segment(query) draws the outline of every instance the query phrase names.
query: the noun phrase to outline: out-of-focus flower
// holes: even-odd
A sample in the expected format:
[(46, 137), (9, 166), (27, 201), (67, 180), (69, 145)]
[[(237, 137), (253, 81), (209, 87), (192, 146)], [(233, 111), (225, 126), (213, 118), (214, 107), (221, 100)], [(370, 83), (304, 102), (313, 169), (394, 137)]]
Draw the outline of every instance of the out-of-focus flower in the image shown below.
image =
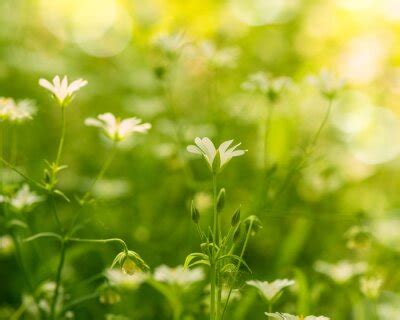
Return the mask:
[(179, 56), (179, 53), (180, 55), (182, 49), (186, 42), (186, 40), (183, 33), (175, 33), (177, 34), (165, 35), (159, 35), (153, 42), (154, 46), (158, 49), (168, 58), (173, 59)]
[(210, 208), (211, 208), (213, 202), (212, 197), (209, 193), (203, 192), (197, 192), (194, 196), (194, 204), (200, 211), (209, 209)]
[(308, 77), (309, 82), (315, 86), (327, 99), (333, 99), (337, 95), (340, 90), (342, 90), (345, 85), (344, 79), (341, 79), (332, 73), (326, 70), (322, 70), (318, 75)]
[(356, 263), (352, 263), (346, 260), (342, 260), (335, 264), (328, 263), (323, 261), (318, 261), (315, 265), (315, 270), (328, 276), (332, 279), (339, 284), (343, 284), (345, 283), (354, 277), (362, 274), (367, 271), (368, 267), (366, 263), (362, 262)]
[(78, 79), (69, 84), (67, 76), (66, 76), (61, 80), (58, 75), (53, 78), (52, 83), (45, 79), (41, 78), (39, 81), (39, 85), (51, 92), (58, 102), (61, 107), (65, 107), (67, 105), (71, 102), (73, 98), (73, 94), (81, 88), (87, 85), (87, 81), (82, 79)]
[(273, 282), (253, 280), (245, 282), (250, 286), (252, 286), (258, 289), (262, 295), (266, 300), (271, 301), (286, 287), (291, 286), (295, 284), (295, 280), (282, 279), (278, 279), (274, 281)]
[(88, 126), (92, 126), (101, 128), (103, 132), (106, 136), (112, 140), (117, 142), (121, 141), (125, 139), (135, 132), (142, 133), (146, 133), (151, 127), (151, 123), (142, 123), (141, 119), (134, 117), (121, 120), (110, 113), (105, 113), (97, 116), (97, 119), (93, 118), (87, 118), (84, 123)]
[(15, 101), (14, 99), (10, 98), (0, 98), (0, 120), (6, 120), (15, 123), (22, 123), (32, 119), (34, 114), (36, 113), (36, 107), (33, 101), (27, 99)]
[(268, 316), (272, 318), (284, 320), (329, 320), (330, 318), (323, 316), (312, 316), (314, 315), (308, 316), (297, 316), (286, 313), (278, 313), (280, 312), (270, 313), (266, 312), (265, 314)]
[[(241, 143), (238, 144), (232, 147), (230, 147), (233, 141), (234, 140), (229, 140), (224, 142), (216, 149), (213, 143), (210, 139), (206, 137), (202, 138), (197, 137), (195, 140), (195, 145), (189, 145), (186, 150), (191, 153), (198, 154), (202, 155), (208, 164), (210, 168), (213, 172), (220, 170), (234, 157), (244, 155), (247, 150), (235, 150)], [(219, 158), (219, 163), (214, 164), (214, 160), (215, 160), (218, 154)], [(216, 167), (216, 169), (213, 168)]]
[(165, 265), (161, 265), (155, 269), (154, 275), (154, 279), (160, 282), (163, 282), (172, 285), (177, 285), (181, 287), (186, 287), (192, 284), (203, 280), (205, 276), (203, 270), (199, 268), (191, 269), (185, 268), (182, 266), (178, 266), (174, 268), (171, 268)]
[(365, 226), (353, 226), (346, 232), (345, 236), (347, 239), (347, 247), (350, 249), (365, 249), (370, 247), (372, 241), (372, 237), (369, 229)]
[(113, 287), (108, 284), (105, 284), (99, 288), (99, 299), (100, 303), (105, 304), (112, 305), (118, 303), (121, 299), (121, 297), (116, 288)]
[(383, 279), (380, 277), (375, 277), (362, 277), (360, 280), (360, 289), (363, 294), (367, 297), (371, 299), (376, 299), (380, 295), (382, 284), (383, 286)]
[(15, 211), (19, 212), (26, 211), (26, 212), (31, 210), (35, 204), (44, 201), (44, 197), (40, 196), (36, 193), (31, 191), (28, 185), (24, 184), (21, 189), (20, 189), (12, 196), (8, 198), (4, 197), (3, 198), (3, 202), (8, 202), (12, 209)]
[(147, 274), (143, 272), (138, 272), (132, 275), (128, 275), (123, 272), (123, 271), (116, 269), (108, 269), (106, 272), (106, 276), (109, 282), (113, 285), (118, 287), (122, 287), (132, 289), (136, 289), (146, 280)]
[(7, 235), (5, 235), (0, 237), (0, 255), (2, 255), (6, 256), (10, 254), (14, 251), (14, 244), (11, 236)]
[(241, 88), (246, 91), (253, 92), (262, 93), (260, 94), (266, 95), (271, 102), (278, 100), (283, 91), (289, 87), (293, 83), (289, 77), (278, 77), (274, 78), (270, 75), (263, 72), (256, 72), (258, 73), (251, 74), (246, 81), (242, 83)]
[(204, 58), (207, 62), (209, 64), (214, 67), (219, 68), (232, 68), (236, 67), (237, 60), (240, 52), (238, 48), (234, 47), (229, 47), (218, 49), (216, 48), (215, 44), (209, 41), (205, 41), (200, 43), (199, 47), (200, 53)]

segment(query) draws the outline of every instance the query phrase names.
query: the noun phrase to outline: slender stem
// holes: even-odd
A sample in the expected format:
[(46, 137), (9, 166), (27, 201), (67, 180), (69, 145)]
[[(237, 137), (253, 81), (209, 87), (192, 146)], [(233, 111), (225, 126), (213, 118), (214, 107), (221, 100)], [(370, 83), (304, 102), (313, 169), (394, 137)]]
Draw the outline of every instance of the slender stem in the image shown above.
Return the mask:
[(54, 238), (60, 241), (64, 240), (63, 239), (59, 234), (51, 232), (40, 232), (42, 233), (38, 233), (30, 237), (24, 239), (23, 242), (29, 242), (42, 238)]
[(330, 98), (328, 101), (328, 107), (322, 122), (321, 123), (315, 135), (310, 144), (310, 147), (314, 147), (316, 144), (322, 131), (326, 124), (329, 118), (331, 112), (333, 101), (334, 100)]
[(263, 170), (266, 171), (268, 166), (268, 146), (269, 136), (271, 124), (273, 110), (273, 106), (269, 105), (268, 107), (267, 105), (267, 110), (266, 115), (264, 121), (265, 125), (263, 135), (263, 160), (262, 167), (263, 165)]
[(22, 172), (13, 165), (7, 161), (2, 157), (0, 157), (0, 162), (1, 162), (6, 166), (15, 172), (27, 181), (32, 183), (41, 188), (43, 188), (43, 185), (37, 181), (29, 177)]
[(61, 114), (62, 128), (61, 135), (58, 148), (55, 164), (56, 164), (56, 167), (58, 167), (60, 160), (65, 138), (66, 126), (65, 108), (63, 105), (61, 108)]
[(63, 313), (69, 309), (77, 305), (87, 301), (90, 300), (97, 298), (99, 295), (98, 291), (93, 293), (89, 294), (76, 299), (67, 304), (63, 309)]
[(248, 243), (250, 237), (253, 224), (253, 222), (251, 219), (250, 223), (249, 228), (248, 228), (244, 244), (243, 245), (239, 260), (235, 271), (233, 279), (232, 284), (230, 287), (229, 291), (222, 314), (221, 319), (222, 320), (225, 314), (233, 289), (233, 285), (235, 284), (237, 276), (239, 272), (242, 260), (247, 247)]
[(102, 243), (102, 244), (115, 242), (120, 244), (122, 245), (125, 252), (128, 252), (128, 248), (124, 240), (118, 238), (102, 239), (90, 239), (72, 238), (65, 238), (66, 242), (71, 242), (90, 243)]
[(53, 195), (50, 195), (50, 203), (53, 215), (54, 218), (59, 229), (62, 234), (64, 233), (64, 229), (62, 225), (61, 221), (58, 214), (57, 207), (55, 201), (55, 199)]
[(213, 214), (213, 239), (212, 262), (210, 266), (211, 268), (211, 272), (210, 276), (211, 280), (210, 301), (210, 320), (218, 319), (218, 315), (216, 316), (216, 293), (217, 263), (215, 258), (216, 254), (216, 248), (218, 241), (218, 224), (217, 201), (217, 174), (213, 174), (213, 199), (214, 203)]
[(55, 310), (61, 284), (62, 271), (64, 266), (66, 250), (66, 245), (65, 241), (61, 241), (61, 250), (59, 263), (56, 276), (56, 285), (52, 302), (51, 304), (50, 319), (53, 320), (55, 319)]

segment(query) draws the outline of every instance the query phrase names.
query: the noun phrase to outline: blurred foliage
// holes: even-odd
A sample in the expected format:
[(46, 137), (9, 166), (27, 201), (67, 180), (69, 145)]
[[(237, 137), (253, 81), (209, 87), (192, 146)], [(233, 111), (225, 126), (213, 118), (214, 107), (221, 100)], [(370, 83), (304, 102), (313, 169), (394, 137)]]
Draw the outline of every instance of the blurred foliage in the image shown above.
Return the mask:
[[(162, 264), (173, 266), (182, 264), (187, 254), (196, 250), (198, 241), (195, 227), (190, 218), (190, 202), (194, 198), (205, 226), (211, 218), (212, 183), (204, 163), (192, 160), (185, 147), (197, 136), (207, 136), (218, 142), (233, 139), (240, 141), (247, 154), (233, 161), (221, 176), (220, 187), (226, 187), (226, 209), (222, 218), (229, 224), (232, 212), (241, 204), (243, 216), (257, 214), (265, 226), (250, 242), (246, 260), (254, 274), (243, 274), (243, 281), (250, 278), (269, 280), (286, 277), (295, 279), (297, 284), (279, 299), (273, 310), (298, 314), (321, 314), (336, 319), (370, 319), (377, 312), (376, 319), (396, 319), (400, 317), (399, 274), (400, 224), (398, 207), (400, 135), (399, 105), (400, 85), (399, 56), (400, 7), (397, 0), (233, 0), (229, 1), (127, 0), (1, 0), (0, 5), (0, 96), (35, 100), (38, 111), (33, 121), (18, 125), (1, 122), (2, 155), (31, 176), (41, 180), (46, 160), (55, 157), (61, 128), (60, 111), (38, 85), (38, 79), (67, 74), (71, 79), (84, 78), (89, 82), (67, 109), (67, 136), (62, 161), (69, 168), (61, 172), (59, 188), (72, 197), (85, 192), (110, 151), (110, 145), (94, 130), (84, 125), (84, 119), (107, 111), (123, 117), (136, 116), (153, 125), (148, 135), (137, 135), (122, 144), (110, 168), (94, 190), (98, 202), (84, 211), (85, 225), (80, 232), (81, 237), (98, 238), (120, 237), (142, 256), (152, 269)], [(109, 307), (94, 299), (73, 308), (77, 319), (116, 319), (117, 313), (131, 319), (171, 319), (171, 311), (161, 294), (146, 284), (137, 289), (122, 291), (120, 302)], [(93, 292), (95, 283), (76, 285), (112, 264), (116, 248), (111, 245), (86, 245), (70, 247), (63, 276), (65, 290), (82, 294)], [(363, 295), (357, 275), (344, 283), (338, 283), (315, 269), (316, 261), (335, 263), (342, 260), (367, 263), (369, 275), (383, 277), (383, 292), (374, 300)], [(0, 317), (6, 319), (18, 309), (28, 289), (13, 255), (4, 253), (0, 245)], [(59, 249), (55, 243), (40, 241), (32, 245), (24, 245), (23, 250), (35, 287), (55, 277)], [(325, 67), (347, 80), (347, 86), (334, 101), (329, 119), (312, 150), (306, 149), (324, 118), (329, 102), (305, 79)], [(242, 90), (242, 84), (250, 75), (259, 71), (292, 78), (294, 83), (273, 103), (260, 93)], [(227, 319), (264, 319), (267, 306), (251, 287), (243, 286), (241, 298), (233, 303), (228, 311)], [(25, 216), (31, 227), (28, 234), (55, 229), (49, 207), (44, 201)], [(186, 297), (184, 319), (203, 319), (203, 289), (197, 288)], [(176, 34), (179, 54), (161, 52), (159, 36)], [(61, 220), (69, 224), (79, 206), (59, 200)], [(20, 178), (2, 165), (2, 187), (22, 185)], [(10, 234), (5, 225), (0, 224), (0, 235)], [(269, 138), (264, 145), (266, 125)]]

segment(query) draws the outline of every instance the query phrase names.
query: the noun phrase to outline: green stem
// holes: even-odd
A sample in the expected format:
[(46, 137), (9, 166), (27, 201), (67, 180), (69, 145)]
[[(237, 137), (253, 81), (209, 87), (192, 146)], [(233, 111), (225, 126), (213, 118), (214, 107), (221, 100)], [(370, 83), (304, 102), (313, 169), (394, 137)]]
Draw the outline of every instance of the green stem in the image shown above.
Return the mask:
[(76, 299), (72, 301), (63, 308), (63, 313), (67, 311), (73, 307), (89, 300), (91, 300), (97, 298), (99, 295), (98, 291), (93, 293), (89, 294)]
[(56, 279), (56, 285), (52, 302), (51, 304), (50, 319), (53, 320), (55, 319), (55, 311), (58, 297), (61, 284), (62, 271), (64, 266), (66, 250), (66, 245), (65, 241), (61, 241), (61, 250), (59, 264), (57, 270)]
[(53, 195), (50, 195), (50, 203), (53, 215), (54, 218), (59, 229), (62, 235), (64, 233), (64, 229), (62, 225), (61, 221), (58, 214), (57, 207), (55, 201), (55, 199)]
[(238, 264), (235, 271), (231, 287), (230, 287), (229, 291), (222, 314), (221, 319), (222, 320), (225, 314), (233, 289), (233, 285), (235, 284), (237, 276), (239, 272), (242, 260), (247, 247), (248, 243), (250, 237), (253, 224), (253, 222), (251, 219), (250, 223), (249, 228), (248, 228), (244, 244), (243, 245)]
[(329, 118), (331, 112), (333, 101), (333, 99), (329, 99), (328, 102), (328, 107), (322, 122), (321, 123), (315, 135), (310, 144), (310, 147), (314, 147), (316, 144), (322, 131), (326, 124)]
[(65, 107), (62, 106), (61, 109), (61, 114), (62, 128), (61, 135), (58, 148), (55, 164), (56, 164), (56, 167), (58, 167), (60, 160), (65, 138), (66, 126)]
[(63, 241), (63, 239), (59, 234), (51, 232), (41, 232), (29, 237), (24, 239), (23, 242), (29, 242), (42, 238), (54, 238), (60, 241)]
[(68, 238), (68, 237), (64, 240), (67, 242), (71, 242), (90, 243), (101, 243), (103, 244), (115, 242), (121, 244), (123, 248), (126, 253), (128, 252), (128, 248), (124, 240), (118, 238), (102, 239), (90, 239), (72, 238)]
[(216, 248), (218, 241), (218, 224), (217, 201), (217, 174), (213, 174), (213, 199), (214, 203), (213, 214), (213, 242), (212, 259), (213, 261), (210, 266), (211, 268), (210, 281), (211, 279), (210, 302), (210, 320), (218, 319), (218, 315), (216, 315), (218, 308), (216, 301), (217, 271), (216, 252)]

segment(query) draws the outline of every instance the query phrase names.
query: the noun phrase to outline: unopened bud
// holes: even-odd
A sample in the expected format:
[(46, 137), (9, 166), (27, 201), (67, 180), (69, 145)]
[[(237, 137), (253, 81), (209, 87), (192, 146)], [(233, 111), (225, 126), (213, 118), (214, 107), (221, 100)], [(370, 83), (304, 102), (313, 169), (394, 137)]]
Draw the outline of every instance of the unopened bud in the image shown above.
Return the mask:
[(240, 206), (234, 213), (232, 216), (231, 221), (231, 225), (232, 227), (236, 227), (239, 224), (241, 215), (240, 210)]
[(193, 200), (191, 203), (191, 217), (192, 221), (196, 224), (198, 224), (198, 223), (200, 219), (200, 214), (198, 210), (195, 206)]
[(219, 193), (217, 199), (217, 212), (221, 212), (224, 207), (225, 203), (225, 197), (226, 191), (225, 193), (225, 188), (222, 188)]
[(254, 215), (252, 215), (245, 219), (244, 223), (245, 223), (246, 230), (249, 230), (250, 228), (251, 235), (255, 235), (262, 227), (262, 224), (258, 217)]
[(123, 263), (122, 265), (122, 269), (125, 274), (132, 275), (139, 271), (139, 269), (135, 262), (133, 261), (128, 257), (127, 257)]

